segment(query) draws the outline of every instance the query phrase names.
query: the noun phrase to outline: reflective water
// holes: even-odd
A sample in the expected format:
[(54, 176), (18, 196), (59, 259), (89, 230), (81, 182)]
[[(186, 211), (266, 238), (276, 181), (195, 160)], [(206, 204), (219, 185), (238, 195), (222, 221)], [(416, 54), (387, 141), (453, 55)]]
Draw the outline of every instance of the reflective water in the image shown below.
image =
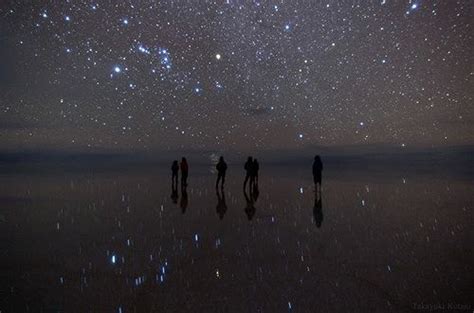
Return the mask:
[(159, 169), (110, 171), (82, 174), (71, 172), (10, 173), (0, 176), (1, 289), (0, 312), (345, 312), (410, 312), (424, 309), (419, 305), (470, 305), (472, 291), (473, 253), (472, 209), (474, 188), (471, 181), (412, 176), (354, 173), (324, 172), (321, 200), (316, 198), (310, 172), (302, 169), (265, 168), (261, 170), (258, 197), (242, 193), (243, 174), (240, 168), (230, 167), (225, 188), (222, 192), (214, 190), (215, 176), (207, 166), (191, 172), (186, 193), (178, 187), (177, 194), (172, 192), (170, 173)]

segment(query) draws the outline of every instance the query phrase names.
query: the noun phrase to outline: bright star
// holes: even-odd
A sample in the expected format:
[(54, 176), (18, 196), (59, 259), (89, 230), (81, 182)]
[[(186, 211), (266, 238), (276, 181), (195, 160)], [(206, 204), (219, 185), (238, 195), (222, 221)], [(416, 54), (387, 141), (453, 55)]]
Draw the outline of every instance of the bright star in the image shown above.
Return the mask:
[(151, 53), (150, 50), (142, 45), (139, 45), (138, 48), (139, 51), (146, 54), (150, 54)]
[(167, 49), (162, 48), (158, 48), (158, 53), (160, 57), (160, 62), (164, 68), (169, 69), (171, 69), (172, 65), (171, 56)]
[(217, 60), (220, 60), (221, 59), (221, 55), (220, 54), (216, 54), (215, 56)]

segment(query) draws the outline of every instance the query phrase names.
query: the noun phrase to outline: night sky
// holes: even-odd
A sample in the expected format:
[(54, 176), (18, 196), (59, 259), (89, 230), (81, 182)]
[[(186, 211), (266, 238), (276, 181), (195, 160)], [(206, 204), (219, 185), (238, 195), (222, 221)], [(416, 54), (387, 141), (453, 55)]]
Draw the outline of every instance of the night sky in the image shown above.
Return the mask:
[(133, 150), (208, 149), (222, 150), (269, 149), (296, 149), (312, 146), (328, 146), (384, 144), (400, 147), (445, 146), (474, 144), (473, 69), (473, 1), (399, 1), (391, 0), (365, 1), (97, 1), (2, 1), (0, 11), (0, 149), (129, 149)]

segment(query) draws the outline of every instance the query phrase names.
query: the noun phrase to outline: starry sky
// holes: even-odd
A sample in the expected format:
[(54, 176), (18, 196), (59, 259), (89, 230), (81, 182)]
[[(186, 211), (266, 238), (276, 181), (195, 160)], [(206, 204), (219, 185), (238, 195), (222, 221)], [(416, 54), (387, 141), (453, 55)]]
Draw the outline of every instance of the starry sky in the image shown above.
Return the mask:
[(379, 0), (375, 1), (242, 1), (234, 0), (212, 1), (73, 1), (1, 1), (0, 11), (0, 149), (132, 149), (165, 150), (186, 148), (219, 150), (272, 149), (296, 149), (304, 147), (385, 144), (400, 147), (474, 145), (473, 31), (472, 26), (474, 1)]

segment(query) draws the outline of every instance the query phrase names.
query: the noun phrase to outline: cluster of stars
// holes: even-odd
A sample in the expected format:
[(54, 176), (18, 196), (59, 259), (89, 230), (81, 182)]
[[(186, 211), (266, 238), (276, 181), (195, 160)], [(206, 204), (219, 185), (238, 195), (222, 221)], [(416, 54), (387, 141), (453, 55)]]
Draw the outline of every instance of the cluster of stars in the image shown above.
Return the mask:
[[(64, 146), (166, 148), (236, 148), (263, 149), (328, 145), (386, 143), (402, 146), (409, 144), (465, 144), (473, 141), (466, 118), (473, 115), (470, 65), (473, 59), (467, 45), (472, 39), (468, 5), (462, 2), (386, 1), (364, 5), (357, 3), (242, 3), (230, 0), (225, 2), (173, 3), (146, 1), (142, 3), (98, 4), (86, 1), (55, 3), (40, 1), (33, 4), (15, 3), (1, 9), (1, 26), (7, 35), (7, 43), (13, 52), (7, 59), (16, 65), (15, 86), (29, 86), (25, 93), (15, 89), (3, 94), (3, 109), (23, 127), (9, 130), (6, 144), (56, 143)], [(39, 136), (41, 126), (53, 134)]]

